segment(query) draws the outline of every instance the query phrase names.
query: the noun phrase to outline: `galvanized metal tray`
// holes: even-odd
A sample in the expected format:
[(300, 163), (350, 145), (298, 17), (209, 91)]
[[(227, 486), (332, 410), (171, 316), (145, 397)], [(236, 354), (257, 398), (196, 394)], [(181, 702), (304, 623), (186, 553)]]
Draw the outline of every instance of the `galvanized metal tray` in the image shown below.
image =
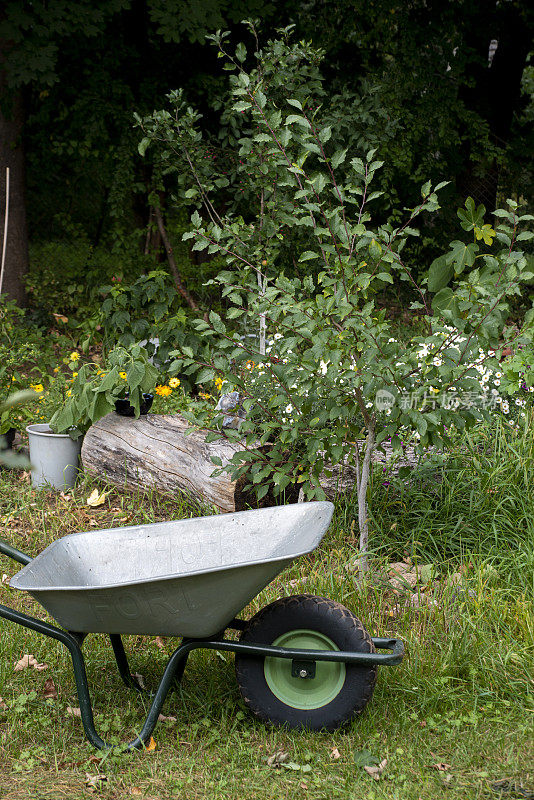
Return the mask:
[(209, 517), (76, 533), (55, 541), (10, 580), (11, 587), (29, 592), (66, 630), (82, 633), (139, 634), (204, 638), (217, 634), (281, 571), (293, 560), (315, 549), (329, 527), (334, 507), (330, 502), (311, 502)]

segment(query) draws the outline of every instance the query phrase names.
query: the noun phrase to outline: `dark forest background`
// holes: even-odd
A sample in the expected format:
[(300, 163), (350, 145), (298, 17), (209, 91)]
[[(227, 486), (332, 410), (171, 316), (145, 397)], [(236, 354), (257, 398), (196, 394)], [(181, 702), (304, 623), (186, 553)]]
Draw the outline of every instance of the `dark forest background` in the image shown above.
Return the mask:
[[(409, 256), (422, 269), (448, 243), (457, 207), (469, 195), (490, 210), (509, 195), (528, 203), (532, 195), (533, 105), (531, 56), (534, 7), (526, 1), (428, 0), (327, 0), (264, 2), (257, 0), (54, 0), (28, 3), (13, 0), (0, 9), (0, 223), (3, 230), (6, 166), (10, 167), (10, 214), (3, 290), (21, 305), (38, 302), (39, 285), (56, 285), (81, 301), (82, 285), (107, 280), (110, 273), (134, 276), (146, 271), (149, 260), (165, 262), (165, 252), (151, 213), (150, 194), (154, 188), (150, 161), (138, 156), (139, 131), (134, 128), (133, 113), (145, 114), (164, 106), (167, 92), (182, 86), (189, 101), (204, 114), (203, 125), (223, 143), (219, 113), (228, 87), (214, 48), (204, 41), (206, 33), (227, 27), (236, 43), (244, 36), (242, 18), (259, 18), (263, 41), (273, 37), (277, 28), (294, 25), (293, 37), (308, 40), (326, 52), (321, 67), (328, 93), (325, 103), (344, 131), (347, 145), (355, 151), (376, 147), (383, 161), (380, 214), (390, 220), (403, 207), (416, 204), (423, 181), (450, 180), (442, 198), (443, 210), (426, 229)], [(203, 275), (192, 253), (178, 243), (187, 225), (188, 211), (171, 202), (172, 185), (159, 186), (159, 200), (171, 238), (176, 242), (182, 272), (199, 292)]]

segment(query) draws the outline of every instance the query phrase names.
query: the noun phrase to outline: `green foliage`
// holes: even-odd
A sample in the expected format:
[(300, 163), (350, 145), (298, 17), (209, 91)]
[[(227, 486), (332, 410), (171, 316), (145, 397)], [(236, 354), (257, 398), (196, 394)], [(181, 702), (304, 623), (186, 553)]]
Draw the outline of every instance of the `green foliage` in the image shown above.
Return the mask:
[[(0, 431), (5, 433), (5, 420), (9, 418), (9, 414), (12, 409), (20, 406), (32, 401), (37, 396), (35, 392), (30, 389), (25, 391), (19, 391), (12, 394), (0, 403), (0, 422), (1, 424)], [(0, 466), (5, 467), (28, 467), (29, 463), (26, 457), (13, 452), (5, 446), (5, 438), (0, 434)]]
[[(153, 391), (159, 371), (149, 362), (147, 352), (137, 344), (127, 348), (117, 346), (111, 351), (102, 367), (92, 362), (83, 364), (73, 376), (72, 387), (68, 390), (64, 405), (55, 413), (50, 421), (50, 426), (55, 433), (69, 433), (74, 439), (84, 434), (91, 424), (114, 410), (116, 400), (127, 397), (138, 419), (143, 394)], [(78, 366), (78, 360), (71, 358), (71, 368), (73, 372)]]
[(152, 270), (129, 285), (117, 280), (109, 286), (102, 287), (101, 292), (107, 294), (99, 314), (104, 332), (104, 344), (109, 347), (116, 343), (128, 348), (135, 343), (142, 342), (149, 356), (161, 366), (168, 362), (170, 352), (173, 348), (187, 344), (191, 347), (197, 347), (198, 339), (190, 329), (185, 310), (178, 305), (176, 289), (168, 274), (162, 270)]
[[(203, 139), (197, 131), (198, 115), (184, 104), (181, 93), (172, 93), (173, 113), (162, 111), (140, 121), (146, 139), (165, 145), (168, 162), (176, 155), (191, 165), (191, 190), (203, 204), (204, 218), (196, 211), (192, 217), (193, 249), (225, 254), (229, 268), (215, 279), (230, 307), (225, 319), (212, 310), (208, 320), (196, 320), (196, 330), (207, 342), (202, 352), (177, 349), (174, 367), (204, 384), (217, 376), (242, 392), (247, 416), (238, 433), (226, 432), (229, 437), (242, 437), (245, 447), (228, 465), (234, 479), (248, 473), (260, 499), (273, 484), (275, 495), (298, 481), (308, 497), (322, 497), (318, 477), (327, 464), (357, 459), (363, 503), (371, 450), (388, 438), (397, 450), (406, 432), (417, 436), (421, 447), (444, 447), (451, 429), (470, 428), (485, 415), (476, 367), (486, 362), (497, 364), (493, 353), (501, 347), (510, 302), (530, 275), (523, 252), (517, 247), (518, 227), (530, 218), (520, 216), (513, 200), (499, 213), (495, 232), (482, 222), (484, 211), (469, 200), (459, 215), (463, 231), (473, 232), (474, 242), (454, 241), (443, 261), (453, 268), (454, 286), (439, 289), (431, 302), (402, 258), (408, 238), (418, 235), (412, 223), (423, 214), (439, 210), (437, 193), (447, 182), (423, 185), (419, 202), (399, 225), (373, 225), (367, 206), (380, 194), (373, 190), (374, 177), (383, 165), (372, 149), (363, 158), (350, 154), (334, 140), (316, 100), (303, 83), (296, 96), (286, 97), (276, 84), (272, 95), (265, 75), (272, 75), (279, 58), (290, 58), (294, 49), (283, 41), (271, 43), (258, 57), (258, 68), (247, 73), (237, 52), (235, 58), (226, 49), (226, 34), (213, 37), (231, 70), (232, 111), (247, 115), (249, 135), (241, 135), (236, 161), (244, 162), (237, 172), (255, 198), (247, 220), (235, 214), (218, 215), (211, 199), (218, 182), (205, 176)], [(376, 295), (392, 282), (403, 282), (413, 299), (411, 309), (421, 311), (424, 330), (399, 343), (392, 335), (392, 326), (375, 302)], [(298, 253), (298, 277), (287, 275), (281, 243), (285, 234), (305, 229), (308, 245)], [(252, 361), (269, 381), (269, 390), (259, 401), (242, 377), (247, 363)], [(432, 401), (432, 396), (453, 391), (475, 399), (456, 408)], [(278, 335), (275, 350), (262, 351), (262, 327)], [(259, 329), (259, 345), (242, 338), (233, 326)], [(430, 275), (434, 289), (440, 286), (434, 266)], [(210, 425), (209, 418), (200, 414), (197, 423)], [(367, 436), (365, 449), (357, 446), (363, 435)]]

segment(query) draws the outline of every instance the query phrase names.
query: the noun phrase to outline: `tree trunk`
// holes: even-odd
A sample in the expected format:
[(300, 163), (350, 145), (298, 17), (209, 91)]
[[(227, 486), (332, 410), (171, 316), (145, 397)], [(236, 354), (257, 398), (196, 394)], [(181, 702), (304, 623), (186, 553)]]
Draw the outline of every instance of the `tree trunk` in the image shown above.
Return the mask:
[(9, 212), (4, 273), (1, 291), (21, 306), (26, 305), (26, 294), (24, 284), (24, 277), (29, 267), (28, 238), (25, 198), (25, 175), (24, 154), (21, 140), (24, 116), (22, 92), (9, 93), (5, 85), (5, 76), (2, 72), (0, 76), (0, 95), (3, 100), (0, 111), (0, 254), (4, 244), (4, 224), (6, 209), (6, 166), (10, 171)]
[[(459, 95), (474, 111), (487, 121), (493, 143), (500, 148), (506, 148), (510, 136), (514, 115), (520, 112), (525, 99), (522, 95), (521, 80), (532, 45), (533, 14), (520, 3), (501, 3), (495, 4), (479, 3), (479, 13), (471, 15), (471, 25), (465, 36), (464, 47), (478, 56), (478, 61), (471, 64), (470, 75), (472, 79), (471, 85), (464, 84)], [(462, 196), (472, 195), (476, 204), (482, 203), (491, 211), (495, 208), (499, 181), (499, 169), (495, 160), (489, 160), (485, 165), (468, 162), (463, 173), (458, 176), (457, 185)], [(492, 40), (498, 43), (489, 63), (489, 47)]]
[(217, 456), (225, 465), (241, 446), (225, 441), (206, 443), (205, 432), (201, 431), (185, 435), (190, 423), (178, 415), (147, 415), (135, 420), (112, 413), (101, 419), (90, 428), (85, 437), (81, 455), (84, 469), (105, 479), (118, 486), (134, 489), (157, 490), (170, 494), (183, 493), (225, 512), (241, 510), (247, 505), (242, 490), (245, 480), (232, 481), (227, 473), (211, 478), (212, 473), (216, 468), (210, 457)]

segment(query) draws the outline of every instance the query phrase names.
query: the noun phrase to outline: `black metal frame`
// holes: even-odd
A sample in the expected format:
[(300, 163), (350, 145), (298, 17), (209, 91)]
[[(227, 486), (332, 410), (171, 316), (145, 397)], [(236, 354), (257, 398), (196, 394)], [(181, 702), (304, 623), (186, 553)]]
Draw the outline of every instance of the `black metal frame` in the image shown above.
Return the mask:
[[(184, 638), (170, 657), (152, 701), (147, 717), (139, 733), (124, 749), (131, 750), (144, 747), (149, 741), (166, 698), (173, 685), (181, 681), (190, 651), (197, 649), (226, 651), (259, 657), (274, 657), (309, 662), (326, 661), (367, 666), (385, 665), (392, 666), (400, 663), (404, 654), (403, 641), (392, 638), (372, 638), (375, 648), (392, 651), (388, 654), (376, 653), (360, 653), (345, 651), (322, 651), (284, 648), (255, 644), (245, 644), (224, 638), (224, 630), (217, 637), (208, 639), (196, 639)], [(66, 631), (0, 604), (0, 617), (55, 639), (66, 646), (71, 656), (82, 721), (87, 738), (96, 749), (112, 748), (96, 732), (84, 658), (81, 647), (87, 634)], [(126, 686), (143, 692), (139, 683), (131, 673), (120, 634), (109, 634), (119, 673)], [(0, 552), (23, 564), (28, 563), (33, 559), (0, 540)], [(243, 630), (246, 624), (243, 620), (235, 619), (224, 629)]]

